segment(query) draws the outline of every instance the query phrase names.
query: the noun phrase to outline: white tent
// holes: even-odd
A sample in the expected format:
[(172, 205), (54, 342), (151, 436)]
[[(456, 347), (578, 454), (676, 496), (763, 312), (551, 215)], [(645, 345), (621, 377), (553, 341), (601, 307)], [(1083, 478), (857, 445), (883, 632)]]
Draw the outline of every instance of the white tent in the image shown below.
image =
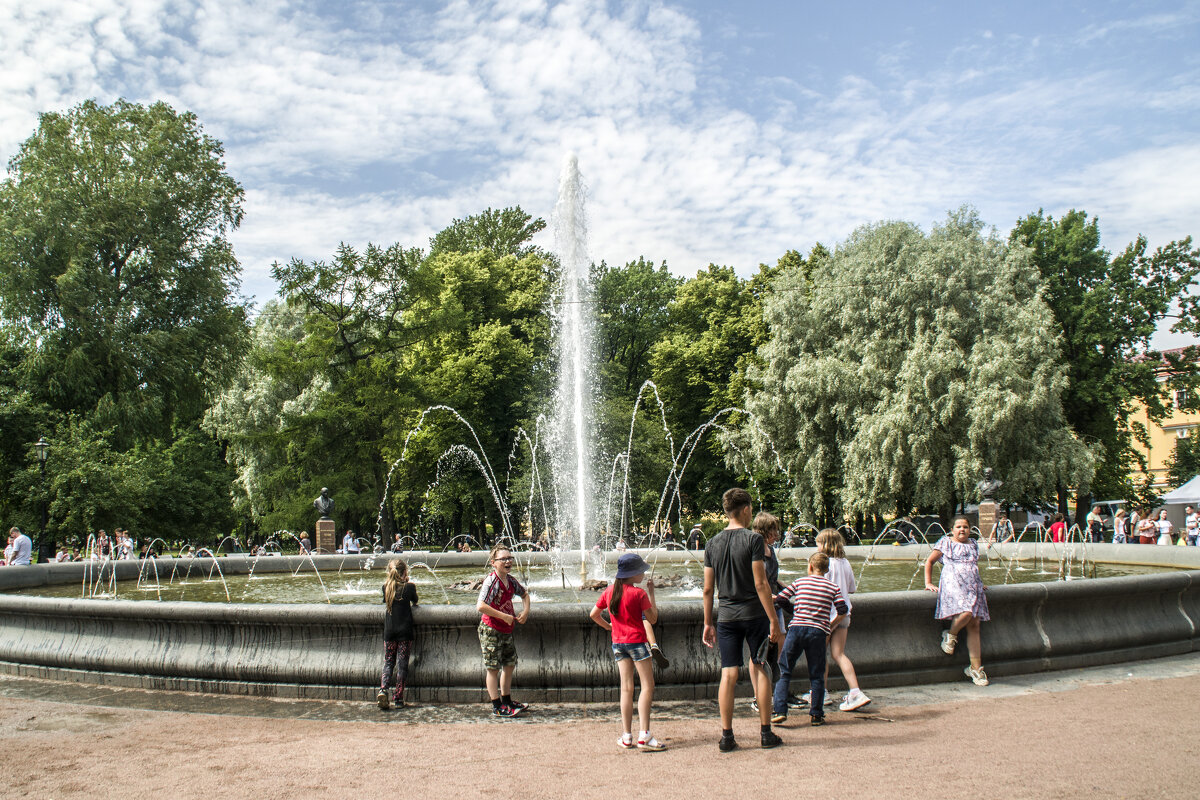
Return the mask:
[(1163, 496), (1163, 502), (1168, 505), (1187, 504), (1200, 505), (1200, 475), (1197, 475), (1187, 482), (1178, 488), (1168, 493)]
[(1168, 512), (1168, 517), (1176, 527), (1177, 531), (1183, 527), (1184, 517), (1184, 506), (1189, 505), (1200, 507), (1200, 474), (1178, 488), (1166, 494), (1162, 498)]

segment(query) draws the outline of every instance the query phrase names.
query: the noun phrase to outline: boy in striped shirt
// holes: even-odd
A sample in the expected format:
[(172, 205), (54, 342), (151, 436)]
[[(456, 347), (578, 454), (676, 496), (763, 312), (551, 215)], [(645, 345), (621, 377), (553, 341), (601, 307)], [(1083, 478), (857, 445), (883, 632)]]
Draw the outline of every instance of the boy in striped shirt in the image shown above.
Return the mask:
[[(802, 651), (805, 655), (809, 674), (811, 697), (810, 707), (811, 725), (824, 725), (824, 710), (826, 651), (826, 643), (832, 629), (844, 619), (848, 609), (838, 585), (824, 577), (830, 564), (828, 556), (819, 552), (809, 557), (807, 575), (781, 590), (776, 599), (793, 602), (794, 611), (779, 659), (780, 676), (774, 687), (772, 723), (779, 724), (787, 721), (787, 700), (791, 674)], [(831, 620), (831, 611), (835, 607), (838, 613)]]

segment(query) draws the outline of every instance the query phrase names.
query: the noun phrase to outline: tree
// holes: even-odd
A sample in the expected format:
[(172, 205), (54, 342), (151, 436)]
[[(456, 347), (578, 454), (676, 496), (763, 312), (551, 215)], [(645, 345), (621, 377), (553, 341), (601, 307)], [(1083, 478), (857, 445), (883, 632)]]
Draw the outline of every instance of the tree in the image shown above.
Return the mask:
[(437, 255), (448, 252), (469, 253), (481, 250), (489, 250), (497, 256), (513, 255), (520, 259), (532, 254), (546, 255), (528, 242), (547, 226), (542, 218), (534, 218), (517, 206), (500, 210), (487, 209), (482, 213), (462, 219), (457, 219), (430, 240), (430, 255)]
[(235, 369), (244, 347), (246, 307), (238, 295), (240, 268), (226, 237), (242, 220), (243, 189), (225, 171), (220, 143), (204, 134), (195, 116), (159, 103), (146, 107), (122, 101), (104, 107), (90, 100), (66, 112), (41, 114), (37, 131), (21, 145), (0, 188), (0, 302), (5, 362), (0, 381), (10, 403), (0, 423), (14, 443), (44, 435), (52, 443), (44, 497), (40, 475), (22, 459), (5, 459), (4, 479), (27, 516), (43, 500), (48, 504), (51, 530), (82, 540), (93, 524), (164, 525), (175, 535), (204, 530), (208, 535), (231, 523), (227, 473), (215, 444), (197, 432), (198, 418)]
[[(1187, 294), (1200, 269), (1200, 250), (1192, 249), (1190, 236), (1149, 253), (1146, 238), (1139, 237), (1114, 258), (1101, 248), (1098, 220), (1074, 209), (1057, 220), (1039, 210), (1019, 221), (1008, 239), (1031, 248), (1031, 260), (1045, 286), (1043, 295), (1054, 316), (1068, 370), (1062, 401), (1066, 420), (1076, 435), (1103, 448), (1092, 487), (1103, 495), (1132, 497), (1138, 492), (1130, 478), (1129, 465), (1140, 458), (1132, 443), (1146, 437), (1129, 422), (1134, 403), (1143, 404), (1151, 421), (1161, 420), (1167, 413), (1170, 389), (1194, 387), (1199, 376), (1195, 360), (1173, 355), (1162, 358), (1151, 349), (1151, 337), (1175, 307), (1181, 315), (1173, 329), (1198, 332), (1197, 300)], [(1090, 504), (1091, 490), (1084, 484), (1076, 496), (1076, 516), (1081, 517)], [(1059, 498), (1061, 512), (1066, 513), (1066, 486)], [(1164, 363), (1171, 380), (1157, 380)]]
[(747, 406), (762, 424), (751, 436), (760, 458), (766, 459), (772, 443), (792, 475), (796, 505), (815, 518), (831, 508), (858, 514), (909, 513), (914, 506), (937, 508), (947, 513), (970, 494), (983, 466), (991, 466), (1005, 479), (1007, 500), (1030, 502), (1066, 481), (1086, 485), (1092, 469), (1092, 455), (1066, 428), (1059, 399), (1066, 383), (1050, 312), (1039, 296), (1040, 284), (1026, 250), (984, 235), (976, 213), (963, 208), (927, 235), (907, 223), (882, 223), (857, 229), (830, 257), (810, 258), (807, 270), (784, 269), (765, 305), (769, 339), (758, 351), (764, 365), (749, 372), (762, 387), (752, 392)]
[(1194, 437), (1177, 438), (1172, 454), (1167, 462), (1168, 476), (1168, 483), (1170, 487), (1177, 488), (1193, 478), (1200, 474), (1200, 447), (1196, 446)]
[(195, 420), (236, 364), (244, 334), (245, 308), (236, 298), (240, 269), (225, 235), (242, 220), (243, 189), (224, 170), (221, 144), (202, 133), (194, 114), (178, 114), (163, 102), (146, 107), (121, 101), (106, 107), (89, 100), (64, 114), (42, 113), (38, 130), (21, 146), (0, 189), (0, 293), (6, 318), (14, 323), (28, 349), (26, 386), (58, 411), (85, 414), (101, 429), (113, 429), (117, 446), (126, 446), (144, 436), (169, 436), (174, 425)]

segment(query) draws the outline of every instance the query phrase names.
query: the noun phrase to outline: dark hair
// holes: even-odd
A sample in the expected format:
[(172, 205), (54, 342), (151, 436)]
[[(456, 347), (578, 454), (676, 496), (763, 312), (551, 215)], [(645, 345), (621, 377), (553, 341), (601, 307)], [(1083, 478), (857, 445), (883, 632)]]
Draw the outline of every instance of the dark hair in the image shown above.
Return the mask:
[(724, 510), (727, 515), (731, 515), (752, 504), (752, 499), (749, 493), (745, 489), (739, 488), (731, 488), (724, 493), (722, 499), (722, 505)]
[(608, 606), (610, 617), (618, 606), (623, 595), (623, 589), (631, 579), (627, 578), (615, 578)]
[(1059, 522), (1064, 521), (1064, 517), (1062, 513), (1056, 513), (1053, 519), (1053, 522)]

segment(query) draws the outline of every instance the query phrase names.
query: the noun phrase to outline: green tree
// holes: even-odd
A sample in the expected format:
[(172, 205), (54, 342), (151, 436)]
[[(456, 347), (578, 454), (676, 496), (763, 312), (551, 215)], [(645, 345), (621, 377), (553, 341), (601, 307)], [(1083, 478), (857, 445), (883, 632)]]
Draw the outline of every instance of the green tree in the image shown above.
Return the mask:
[(1177, 488), (1193, 478), (1200, 474), (1200, 447), (1196, 447), (1196, 439), (1191, 436), (1177, 439), (1172, 454), (1167, 462), (1168, 476), (1168, 483), (1171, 488)]
[(158, 103), (147, 107), (120, 101), (108, 107), (89, 101), (66, 112), (41, 114), (38, 129), (19, 149), (0, 188), (0, 318), (4, 322), (5, 370), (0, 379), (12, 405), (0, 422), (18, 443), (45, 435), (51, 444), (46, 496), (39, 496), (40, 474), (11, 457), (2, 466), (13, 496), (9, 505), (25, 505), (30, 515), (43, 499), (50, 509), (51, 531), (82, 539), (92, 525), (166, 525), (176, 534), (230, 524), (227, 473), (215, 444), (197, 433), (197, 420), (236, 368), (244, 346), (246, 309), (238, 295), (240, 269), (226, 236), (242, 221), (242, 188), (225, 171), (221, 144), (204, 134), (195, 116)]
[[(1130, 423), (1134, 403), (1143, 404), (1152, 422), (1166, 417), (1170, 389), (1194, 387), (1198, 376), (1195, 360), (1172, 354), (1165, 358), (1170, 381), (1158, 381), (1164, 362), (1151, 348), (1151, 336), (1175, 308), (1181, 316), (1172, 329), (1198, 332), (1196, 299), (1187, 294), (1200, 269), (1200, 250), (1192, 249), (1190, 237), (1148, 252), (1147, 240), (1141, 236), (1114, 257), (1101, 247), (1098, 220), (1074, 209), (1057, 220), (1041, 211), (1019, 220), (1009, 240), (1030, 247), (1032, 263), (1044, 283), (1043, 295), (1054, 316), (1068, 370), (1062, 401), (1066, 420), (1078, 437), (1104, 448), (1091, 486), (1081, 484), (1076, 500), (1077, 518), (1088, 510), (1092, 487), (1102, 495), (1132, 497), (1138, 493), (1130, 478), (1129, 465), (1140, 458), (1133, 445), (1138, 438), (1145, 442), (1145, 433)], [(1060, 511), (1067, 511), (1066, 484), (1059, 496)]]
[(194, 421), (235, 366), (244, 334), (245, 310), (236, 297), (240, 269), (225, 235), (242, 221), (242, 189), (224, 170), (222, 145), (202, 132), (194, 114), (178, 114), (163, 102), (146, 107), (121, 101), (106, 107), (89, 100), (64, 114), (42, 113), (37, 132), (21, 146), (0, 189), (0, 297), (5, 315), (26, 338), (26, 386), (58, 411), (88, 415), (102, 429), (112, 429), (120, 447), (146, 436), (169, 436), (174, 425)]
[(1065, 427), (1059, 396), (1066, 386), (1050, 311), (1040, 298), (1040, 285), (1026, 250), (984, 235), (975, 212), (963, 209), (927, 235), (905, 222), (861, 227), (829, 257), (810, 259), (809, 270), (785, 269), (765, 305), (770, 338), (759, 350), (763, 365), (749, 373), (762, 387), (752, 393), (748, 406), (763, 426), (752, 437), (762, 459), (769, 441), (777, 448), (794, 480), (797, 506), (817, 518), (830, 508), (863, 514), (908, 513), (915, 505), (951, 511), (956, 502), (969, 497), (983, 467), (991, 466), (1005, 479), (1007, 500), (1035, 501), (1064, 481), (1086, 485), (1092, 470), (1092, 455)]
[(534, 218), (518, 206), (499, 210), (487, 209), (479, 214), (455, 220), (430, 240), (430, 255), (437, 255), (449, 252), (469, 253), (481, 250), (490, 250), (496, 256), (513, 255), (520, 259), (532, 254), (546, 255), (529, 241), (547, 226), (542, 218)]

